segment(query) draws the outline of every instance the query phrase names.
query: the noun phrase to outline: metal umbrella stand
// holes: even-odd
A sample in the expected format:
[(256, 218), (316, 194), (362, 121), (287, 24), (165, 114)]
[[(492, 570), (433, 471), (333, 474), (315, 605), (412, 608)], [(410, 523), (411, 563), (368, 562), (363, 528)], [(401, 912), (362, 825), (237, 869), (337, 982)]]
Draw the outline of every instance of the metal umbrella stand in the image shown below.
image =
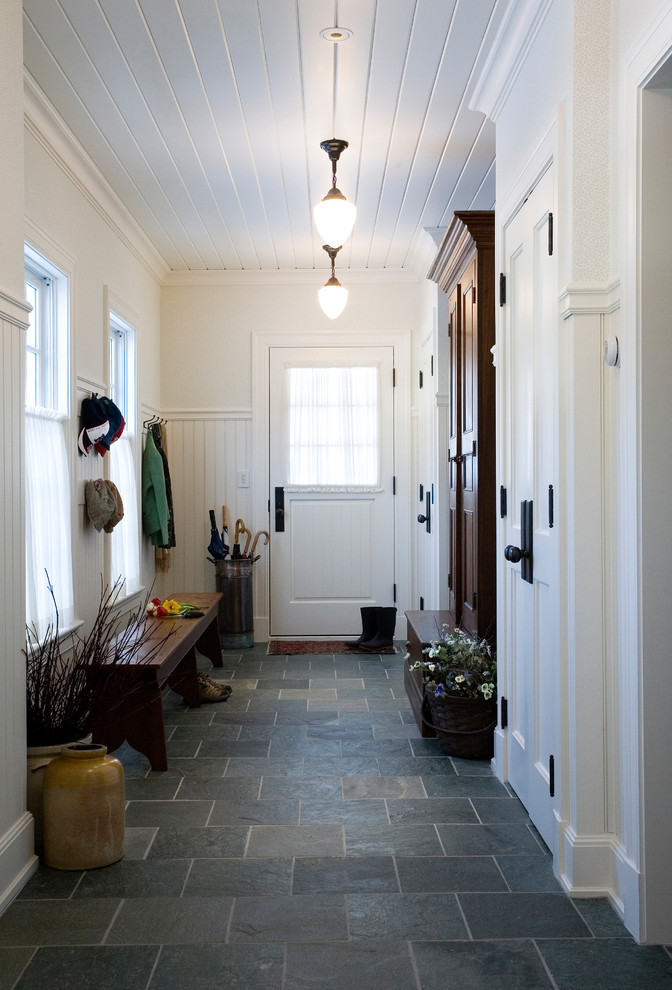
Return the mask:
[(253, 560), (249, 558), (215, 560), (216, 580), (216, 591), (222, 593), (219, 610), (219, 620), (221, 644), (223, 649), (246, 649), (254, 646), (252, 584)]

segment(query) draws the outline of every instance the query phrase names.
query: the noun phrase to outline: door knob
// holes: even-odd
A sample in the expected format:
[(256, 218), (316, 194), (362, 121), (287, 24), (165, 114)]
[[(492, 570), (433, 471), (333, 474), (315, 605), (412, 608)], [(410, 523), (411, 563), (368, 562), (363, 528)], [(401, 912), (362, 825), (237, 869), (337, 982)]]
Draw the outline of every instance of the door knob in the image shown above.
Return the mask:
[(426, 523), (428, 518), (426, 515), (420, 514), (419, 514), (417, 518), (417, 521), (422, 524)]
[(505, 548), (504, 553), (506, 560), (512, 563), (518, 563), (522, 559), (529, 556), (528, 552), (516, 546), (508, 545)]

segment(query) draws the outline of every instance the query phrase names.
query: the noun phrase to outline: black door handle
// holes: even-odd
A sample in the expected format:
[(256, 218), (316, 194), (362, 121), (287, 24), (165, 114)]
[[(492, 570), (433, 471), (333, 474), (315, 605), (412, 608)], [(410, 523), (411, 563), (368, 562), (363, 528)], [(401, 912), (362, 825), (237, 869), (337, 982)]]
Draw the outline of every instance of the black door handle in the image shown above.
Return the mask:
[(505, 559), (514, 564), (522, 561), (521, 568), (521, 579), (531, 584), (533, 583), (533, 559), (532, 555), (533, 543), (533, 501), (524, 499), (521, 503), (521, 547), (507, 545), (504, 550)]
[(418, 514), (417, 521), (422, 524), (426, 523), (428, 517), (422, 514)]
[(275, 532), (285, 532), (284, 504), (284, 487), (275, 487)]

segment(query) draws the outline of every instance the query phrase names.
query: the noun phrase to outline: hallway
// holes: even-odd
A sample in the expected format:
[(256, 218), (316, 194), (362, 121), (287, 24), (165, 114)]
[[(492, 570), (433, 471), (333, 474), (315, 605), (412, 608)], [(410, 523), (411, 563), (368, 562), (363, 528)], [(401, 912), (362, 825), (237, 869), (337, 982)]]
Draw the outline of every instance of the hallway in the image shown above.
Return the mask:
[(341, 655), (266, 656), (266, 643), (241, 653), (227, 652), (217, 677), (233, 685), (229, 701), (187, 711), (173, 693), (165, 697), (170, 770), (151, 774), (146, 759), (128, 748), (119, 752), (126, 772), (127, 819), (126, 856), (120, 863), (97, 871), (70, 873), (41, 868), (0, 919), (0, 990), (200, 990), (235, 987), (245, 990), (482, 990), (672, 987), (672, 957), (663, 947), (638, 947), (604, 900), (569, 901), (553, 877), (549, 857), (519, 801), (491, 774), (489, 765), (444, 757), (435, 741), (421, 739), (403, 688), (403, 647), (395, 656)]

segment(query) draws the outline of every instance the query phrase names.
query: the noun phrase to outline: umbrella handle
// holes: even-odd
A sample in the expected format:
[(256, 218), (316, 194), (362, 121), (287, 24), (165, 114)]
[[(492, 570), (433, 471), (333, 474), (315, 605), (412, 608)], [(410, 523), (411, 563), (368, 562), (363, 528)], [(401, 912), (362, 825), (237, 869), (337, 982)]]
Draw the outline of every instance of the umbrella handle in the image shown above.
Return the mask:
[(241, 533), (246, 529), (245, 524), (242, 518), (236, 520), (235, 526), (234, 543), (239, 543), (239, 537)]
[(260, 530), (255, 534), (254, 539), (251, 546), (250, 555), (254, 556), (256, 548), (257, 543), (261, 535), (265, 536), (264, 546), (268, 545), (270, 538), (269, 533), (264, 530)]

